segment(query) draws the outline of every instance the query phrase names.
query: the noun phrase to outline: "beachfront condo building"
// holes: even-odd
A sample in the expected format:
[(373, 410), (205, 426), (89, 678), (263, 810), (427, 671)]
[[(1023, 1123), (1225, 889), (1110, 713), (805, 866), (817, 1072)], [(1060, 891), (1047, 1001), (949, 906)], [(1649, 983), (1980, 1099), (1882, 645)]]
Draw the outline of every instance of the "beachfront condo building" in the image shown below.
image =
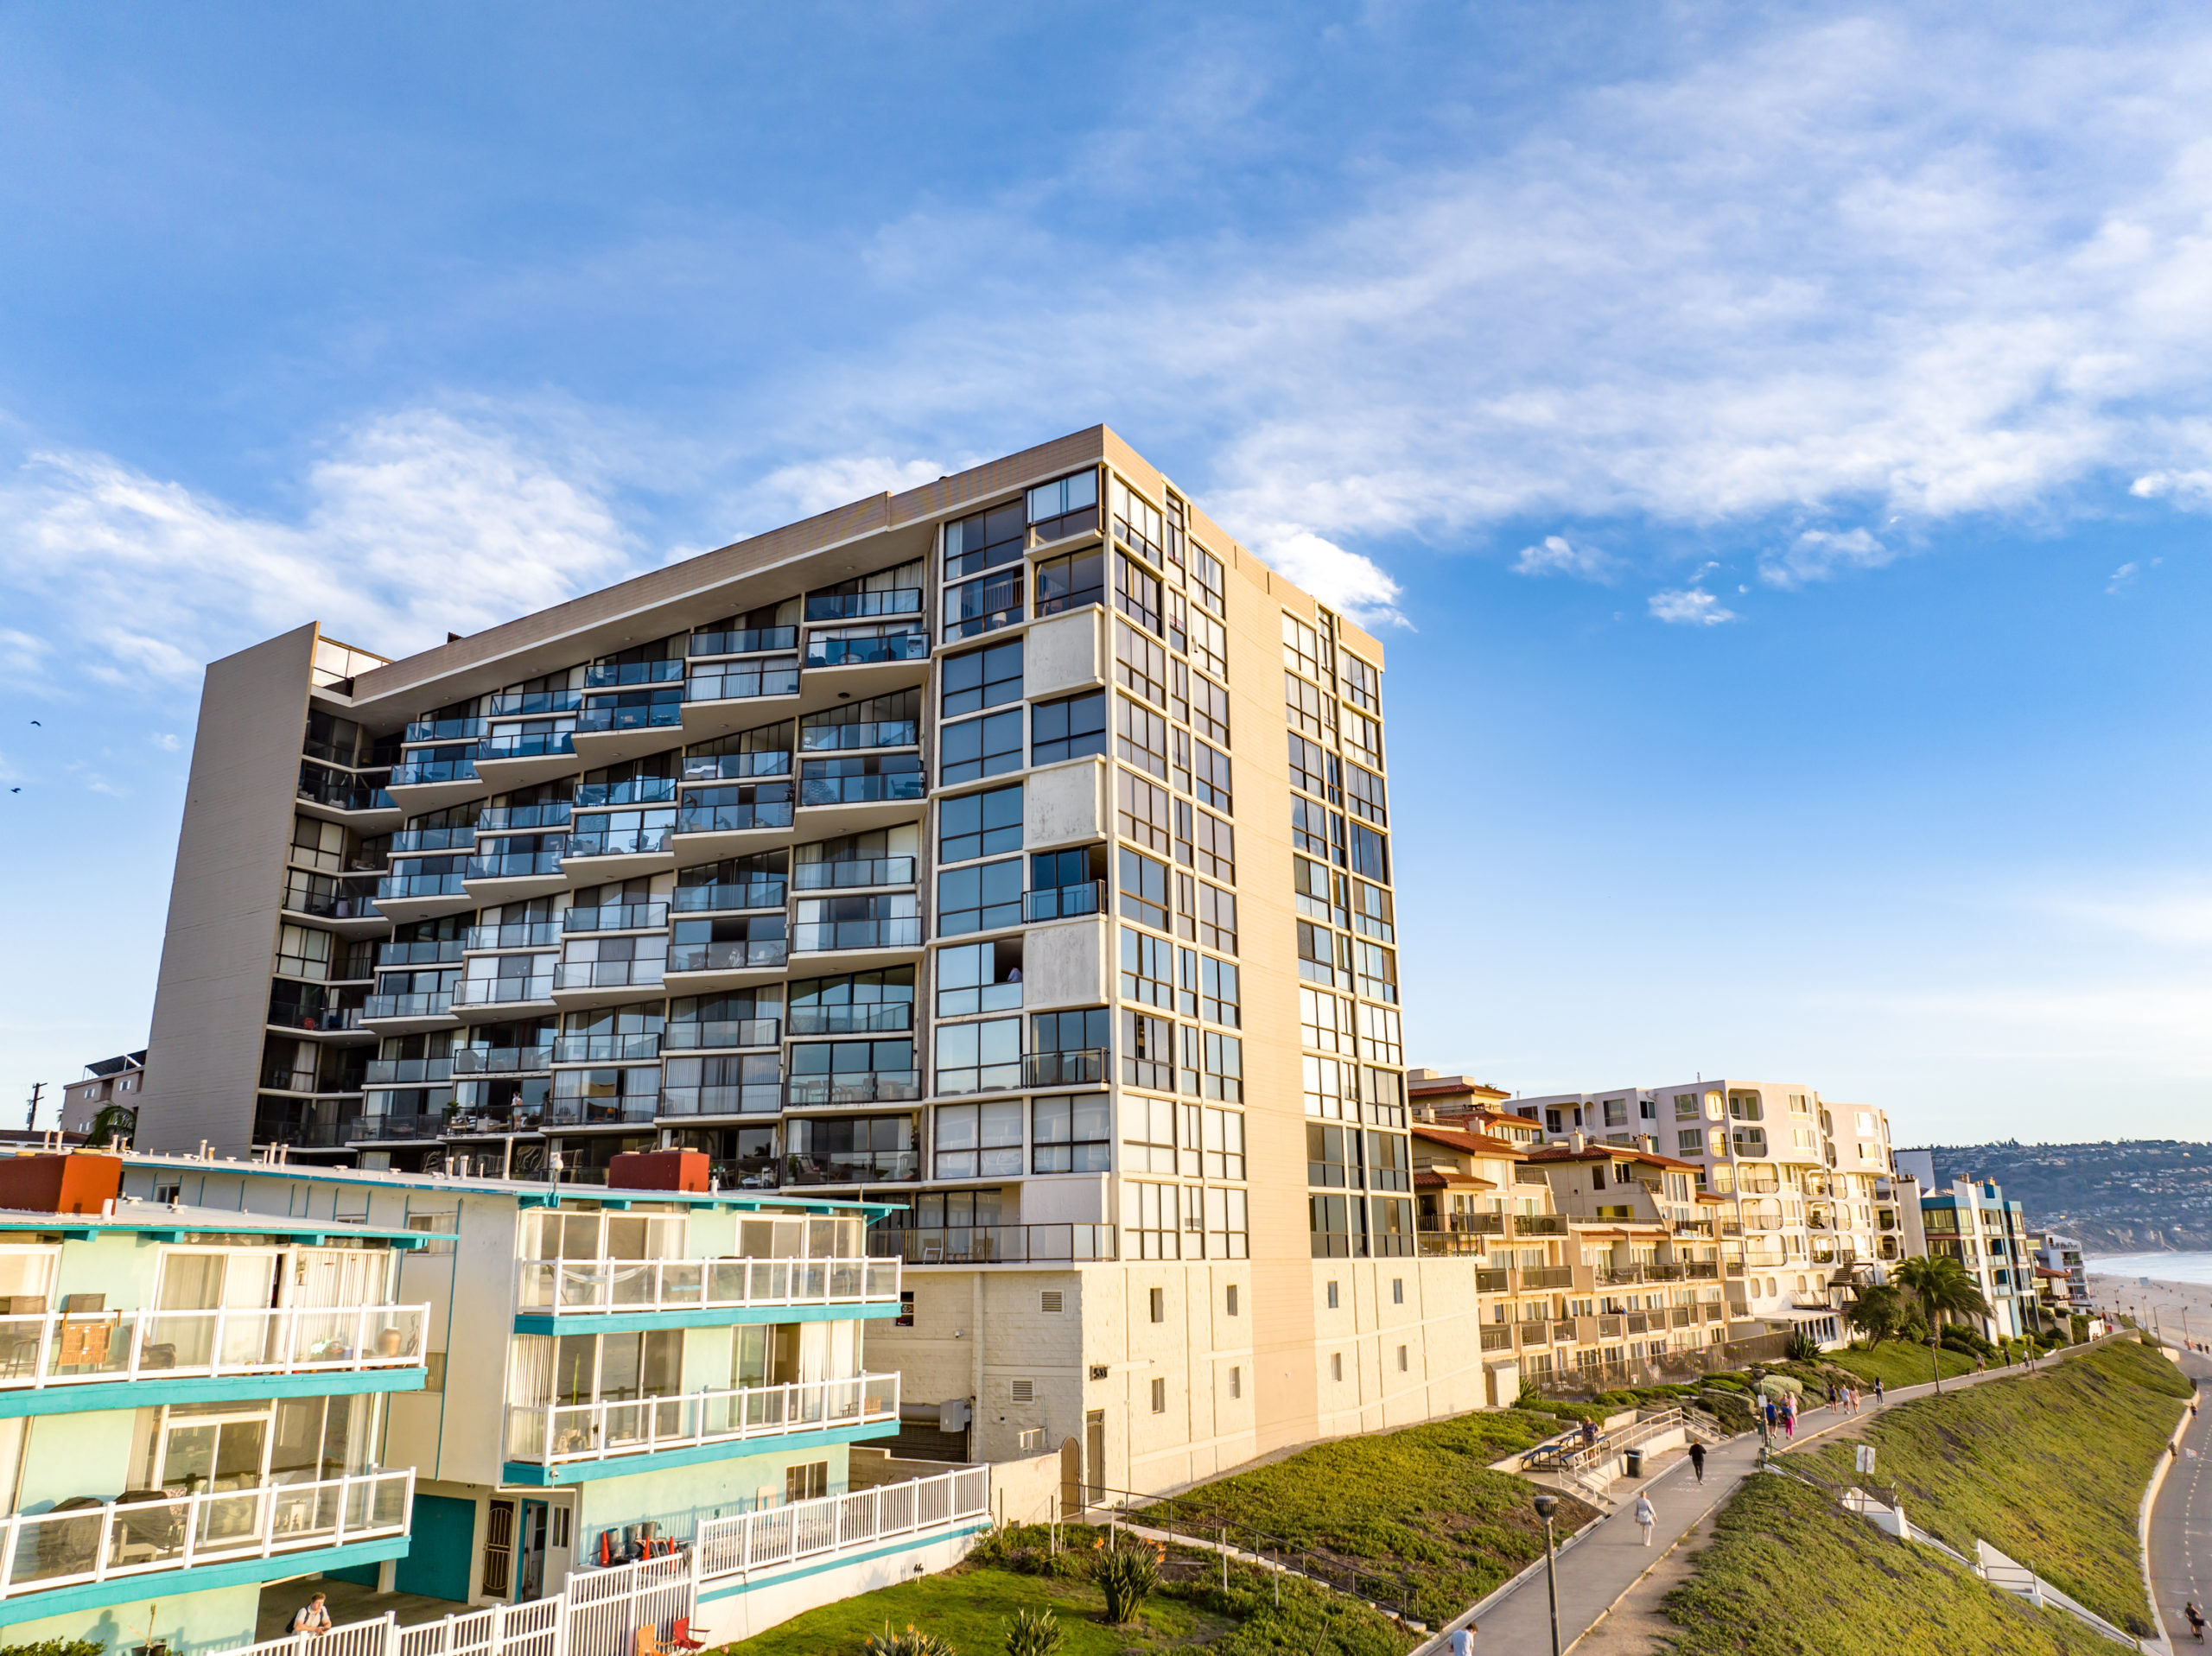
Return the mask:
[(898, 1372), (911, 1448), (979, 1460), (1058, 1452), (1075, 1489), (1160, 1488), (1287, 1443), (1484, 1403), (1471, 1272), (1417, 1253), (1405, 1103), (1380, 644), (1254, 556), (1112, 432), (1096, 427), (901, 493), (875, 496), (395, 661), (327, 638), (311, 623), (211, 665), (201, 707), (153, 1023), (140, 1148), (241, 1156), (274, 1147), (306, 1164), (594, 1188), (623, 1154), (696, 1150), (717, 1191), (831, 1196), (874, 1204), (870, 1247), (906, 1264), (903, 1311), (871, 1335), (870, 1359)]

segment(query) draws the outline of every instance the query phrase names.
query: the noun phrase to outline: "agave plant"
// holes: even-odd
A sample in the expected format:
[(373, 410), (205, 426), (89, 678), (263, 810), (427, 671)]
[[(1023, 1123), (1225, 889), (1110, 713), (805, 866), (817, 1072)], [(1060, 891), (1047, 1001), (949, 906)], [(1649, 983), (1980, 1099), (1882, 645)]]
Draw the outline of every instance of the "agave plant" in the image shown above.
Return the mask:
[(902, 1632), (894, 1633), (887, 1621), (880, 1634), (869, 1635), (861, 1646), (861, 1656), (958, 1656), (953, 1646), (938, 1637), (921, 1631), (910, 1623)]
[(1011, 1619), (1003, 1621), (1006, 1656), (1058, 1656), (1064, 1646), (1064, 1634), (1051, 1609), (1022, 1608)]
[(1139, 1545), (1109, 1547), (1098, 1554), (1092, 1565), (1092, 1577), (1104, 1596), (1108, 1621), (1116, 1625), (1123, 1625), (1134, 1618), (1149, 1593), (1158, 1585), (1160, 1558), (1153, 1547)]

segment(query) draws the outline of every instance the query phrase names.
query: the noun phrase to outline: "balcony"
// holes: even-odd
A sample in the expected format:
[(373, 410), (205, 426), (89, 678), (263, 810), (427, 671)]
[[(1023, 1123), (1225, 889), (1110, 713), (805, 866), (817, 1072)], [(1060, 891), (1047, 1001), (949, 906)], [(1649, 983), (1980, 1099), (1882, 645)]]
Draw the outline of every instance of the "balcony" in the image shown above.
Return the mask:
[(1521, 1267), (1516, 1272), (1518, 1291), (1569, 1288), (1573, 1285), (1573, 1272), (1570, 1266)]
[(800, 750), (806, 752), (914, 746), (918, 745), (918, 726), (915, 720), (861, 721), (833, 725), (802, 726), (800, 732)]
[(486, 717), (493, 719), (512, 718), (543, 718), (576, 712), (582, 706), (582, 694), (575, 689), (564, 689), (496, 693), (486, 699)]
[(1511, 1285), (1510, 1271), (1502, 1267), (1482, 1267), (1476, 1271), (1476, 1289), (1478, 1293), (1500, 1294), (1510, 1291)]
[(817, 1259), (721, 1258), (709, 1259), (615, 1260), (525, 1260), (518, 1262), (519, 1311), (558, 1316), (640, 1312), (684, 1312), (711, 1309), (898, 1302), (900, 1270), (896, 1261), (875, 1258)]
[(760, 703), (768, 701), (785, 701), (797, 697), (800, 688), (798, 664), (796, 656), (774, 656), (694, 669), (684, 683), (678, 719), (687, 742), (709, 741), (762, 723), (766, 715)]
[(856, 636), (836, 637), (809, 636), (804, 650), (804, 666), (810, 669), (832, 669), (888, 664), (926, 662), (931, 651), (926, 631), (915, 628), (888, 628)]
[(805, 601), (804, 619), (810, 623), (869, 619), (884, 616), (919, 615), (923, 606), (923, 590), (901, 588), (851, 593), (810, 595)]
[(912, 1101), (921, 1097), (920, 1074), (917, 1069), (837, 1072), (791, 1075), (786, 1083), (786, 1103), (792, 1107), (816, 1107)]
[(405, 726), (404, 744), (413, 745), (476, 739), (485, 733), (485, 722), (480, 717), (458, 717), (413, 720)]
[(1506, 1227), (1506, 1215), (1492, 1212), (1473, 1212), (1421, 1215), (1420, 1228), (1446, 1234), (1460, 1234), (1481, 1236), (1503, 1235)]
[(812, 831), (831, 834), (861, 833), (918, 820), (926, 790), (918, 755), (892, 755), (806, 760), (799, 784), (800, 820)]
[(693, 1086), (664, 1085), (660, 1117), (712, 1117), (773, 1114), (781, 1108), (781, 1080), (762, 1082)]
[(470, 909), (474, 903), (460, 872), (390, 875), (378, 881), (375, 901), (379, 912), (386, 918), (399, 923), (437, 917)]
[(659, 688), (613, 692), (593, 696), (576, 716), (572, 742), (580, 767), (598, 768), (639, 758), (670, 746), (682, 729), (683, 689), (672, 685)]
[(411, 1027), (428, 1028), (450, 1025), (457, 1022), (452, 1014), (453, 996), (451, 993), (413, 993), (366, 996), (360, 1012), (360, 1022), (366, 1025), (381, 1025), (389, 1032), (399, 1032)]
[(706, 913), (783, 909), (788, 891), (783, 880), (772, 879), (746, 882), (718, 883), (677, 887), (671, 907), (675, 913)]
[(555, 978), (541, 974), (533, 976), (507, 976), (465, 979), (457, 986), (452, 1000), (456, 1006), (498, 1006), (520, 1008), (550, 1009), (554, 1003)]
[(489, 786), (506, 790), (525, 788), (573, 774), (580, 765), (575, 754), (572, 729), (537, 731), (510, 731), (486, 736), (478, 746), (476, 758), (480, 775)]
[(1109, 1225), (1077, 1224), (1041, 1224), (870, 1231), (870, 1252), (880, 1257), (900, 1259), (911, 1266), (1077, 1263), (1114, 1260), (1117, 1258), (1116, 1227)]
[[(5, 1520), (5, 1544), (0, 1546), (0, 1600), (72, 1585), (158, 1575), (200, 1566), (325, 1550), (359, 1541), (406, 1535), (411, 1509), (414, 1475), (411, 1470), (367, 1472), (323, 1481), (89, 1505)], [(146, 1593), (162, 1596), (164, 1588), (149, 1579)], [(22, 1607), (26, 1616), (38, 1613), (33, 1598)], [(315, 1569), (312, 1556), (302, 1557), (301, 1565)]]
[(1713, 1221), (1707, 1220), (1677, 1220), (1673, 1221), (1670, 1229), (1673, 1235), (1710, 1238), (1715, 1234)]
[(796, 650), (798, 629), (795, 626), (693, 631), (687, 644), (687, 657), (696, 658)]
[(323, 1309), (125, 1310), (91, 1314), (59, 1311), (0, 1317), (0, 1349), (12, 1354), (0, 1376), (0, 1394), (90, 1383), (257, 1374), (314, 1374), (421, 1367), (426, 1304), (372, 1304)]
[(378, 961), (379, 968), (459, 963), (463, 953), (463, 942), (458, 937), (383, 943), (379, 949)]
[(641, 992), (663, 988), (664, 962), (660, 957), (625, 960), (562, 962), (557, 966), (551, 987), (554, 999), (566, 1009), (612, 1004), (639, 998)]
[(658, 1113), (659, 1095), (657, 1088), (652, 1092), (633, 1093), (617, 1097), (554, 1097), (547, 1101), (541, 1119), (544, 1126), (578, 1126), (594, 1127), (650, 1124)]
[(1026, 1087), (1086, 1087), (1103, 1085), (1109, 1079), (1110, 1055), (1106, 1048), (1031, 1053), (1021, 1059), (1021, 1086)]
[(792, 955), (811, 955), (813, 959), (792, 961), (793, 968), (834, 971), (847, 964), (833, 957), (850, 955), (861, 957), (849, 962), (850, 969), (861, 969), (875, 963), (877, 955), (889, 954), (906, 955), (918, 954), (921, 944), (921, 922), (918, 916), (804, 923), (793, 927), (790, 949)]
[(1719, 1274), (1719, 1266), (1716, 1261), (1685, 1261), (1681, 1267), (1684, 1278), (1688, 1280), (1717, 1280)]
[(466, 933), (465, 946), (467, 951), (480, 952), (558, 947), (563, 928), (557, 921), (545, 920), (493, 925), (472, 926)]
[(594, 663), (587, 668), (583, 684), (586, 690), (666, 683), (682, 680), (685, 665), (681, 658), (621, 663), (607, 662)]
[(442, 1137), (448, 1118), (442, 1109), (436, 1113), (364, 1115), (348, 1124), (343, 1141), (350, 1145), (398, 1142), (434, 1143)]
[(375, 905), (372, 885), (357, 879), (344, 881), (330, 877), (316, 876), (306, 884), (289, 884), (283, 902), (283, 911), (324, 922), (341, 936), (351, 937), (375, 935), (387, 925), (386, 918)]
[(1105, 886), (1103, 881), (1091, 881), (1061, 887), (1034, 890), (1024, 893), (1022, 917), (1026, 923), (1045, 922), (1105, 913), (1106, 910)]
[(1566, 1216), (1559, 1215), (1512, 1215), (1514, 1233), (1516, 1236), (1564, 1235), (1567, 1234), (1568, 1225)]
[(663, 1039), (658, 1033), (565, 1035), (557, 1038), (554, 1047), (554, 1062), (563, 1064), (648, 1062), (659, 1057)]
[(918, 1151), (901, 1151), (817, 1152), (790, 1156), (786, 1160), (782, 1180), (784, 1186), (849, 1186), (919, 1181), (920, 1158)]
[(774, 937), (697, 943), (673, 943), (669, 949), (666, 965), (667, 987), (671, 993), (704, 993), (781, 976), (788, 958), (788, 940)]
[(729, 803), (686, 803), (676, 820), (676, 832), (683, 837), (675, 843), (687, 866), (724, 860), (774, 843), (788, 834), (794, 815), (788, 784), (775, 784), (774, 790), (786, 797)]
[(1576, 1324), (1573, 1320), (1565, 1320), (1553, 1323), (1550, 1334), (1554, 1342), (1561, 1344), (1573, 1343), (1575, 1338)]
[(486, 904), (514, 902), (563, 891), (569, 883), (562, 867), (562, 836), (551, 835), (546, 847), (530, 850), (503, 851), (470, 857), (464, 878), (471, 898)]
[(467, 827), (448, 827), (404, 829), (391, 835), (389, 850), (391, 854), (439, 853), (473, 848), (478, 830), (473, 824)]
[(553, 1049), (549, 1045), (518, 1046), (494, 1046), (478, 1044), (455, 1048), (452, 1056), (453, 1073), (461, 1076), (486, 1075), (530, 1073), (549, 1069)]
[(910, 856), (798, 864), (792, 872), (792, 885), (798, 891), (853, 890), (877, 887), (912, 886), (916, 879), (916, 860)]
[(1487, 1352), (1511, 1350), (1513, 1342), (1510, 1327), (1493, 1324), (1481, 1328), (1479, 1335), (1479, 1347), (1482, 1351)]
[(384, 785), (389, 771), (383, 768), (358, 774), (308, 763), (302, 765), (296, 798), (308, 808), (308, 815), (346, 823), (365, 835), (398, 828), (406, 816)]
[(570, 877), (587, 883), (607, 883), (674, 868), (675, 832), (673, 812), (667, 822), (651, 826), (590, 828), (581, 826), (594, 819), (578, 818), (580, 830), (571, 835), (564, 853), (564, 867)]
[(436, 757), (428, 754), (411, 756), (392, 768), (388, 789), (392, 801), (410, 815), (419, 815), (456, 804), (486, 792), (486, 786), (476, 771), (473, 751), (466, 755)]
[(447, 1083), (451, 1079), (453, 1059), (449, 1058), (372, 1059), (367, 1063), (362, 1083), (367, 1087), (419, 1086)]
[(913, 1005), (909, 1000), (839, 1005), (793, 1005), (787, 1009), (788, 1033), (792, 1036), (885, 1034), (906, 1032), (913, 1027)]
[(880, 1424), (895, 1430), (899, 1416), (899, 1377), (894, 1374), (786, 1385), (703, 1391), (676, 1396), (507, 1409), (507, 1462), (546, 1468), (614, 1457), (641, 1456), (677, 1450)]
[(688, 754), (682, 761), (682, 782), (686, 784), (776, 779), (791, 775), (792, 754), (787, 749), (763, 750), (715, 754)]

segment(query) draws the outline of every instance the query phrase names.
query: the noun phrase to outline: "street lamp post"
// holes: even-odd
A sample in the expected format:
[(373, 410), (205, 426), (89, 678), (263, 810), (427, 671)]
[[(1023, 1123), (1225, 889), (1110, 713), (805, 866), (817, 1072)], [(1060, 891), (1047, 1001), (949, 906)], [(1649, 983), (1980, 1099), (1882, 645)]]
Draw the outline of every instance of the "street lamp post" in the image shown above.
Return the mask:
[(1550, 1614), (1553, 1656), (1560, 1656), (1560, 1647), (1556, 1577), (1556, 1556), (1554, 1543), (1554, 1516), (1558, 1502), (1557, 1496), (1546, 1491), (1535, 1495), (1534, 1507), (1543, 1520), (1546, 1536), (1548, 1584)]

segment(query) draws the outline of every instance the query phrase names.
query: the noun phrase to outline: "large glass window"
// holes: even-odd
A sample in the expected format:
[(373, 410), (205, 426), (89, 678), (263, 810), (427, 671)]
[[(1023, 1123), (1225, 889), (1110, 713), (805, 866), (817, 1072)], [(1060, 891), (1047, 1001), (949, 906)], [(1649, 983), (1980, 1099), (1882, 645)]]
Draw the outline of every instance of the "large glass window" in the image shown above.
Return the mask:
[(1240, 972), (1235, 964), (1202, 955), (1199, 959), (1201, 975), (1199, 1015), (1207, 1021), (1236, 1027), (1241, 1024)]
[(1102, 549), (1094, 548), (1038, 562), (1036, 614), (1039, 619), (1104, 600), (1104, 555)]
[(1118, 550), (1115, 555), (1116, 571), (1115, 607), (1148, 631), (1157, 634), (1161, 631), (1160, 581)]
[(938, 876), (938, 934), (944, 936), (1018, 924), (1021, 923), (1022, 867), (1018, 858), (946, 871)]
[(1347, 803), (1353, 814), (1381, 826), (1387, 825), (1387, 807), (1383, 778), (1357, 765), (1345, 766)]
[(1167, 1092), (1173, 1091), (1174, 1054), (1173, 1035), (1174, 1026), (1170, 1020), (1125, 1010), (1122, 1013), (1122, 1079), (1124, 1083)]
[(1097, 473), (1087, 470), (1029, 490), (1027, 498), (1028, 520), (1036, 540), (1043, 543), (1097, 530)]
[(1106, 752), (1104, 692), (1101, 690), (1034, 705), (1033, 714), (1031, 763), (1041, 765), (1077, 757)]
[(933, 1177), (943, 1179), (1020, 1176), (1022, 1171), (1023, 1106), (1019, 1100), (938, 1107), (937, 1111)]
[(1229, 715), (1229, 695), (1225, 688), (1199, 676), (1191, 684), (1191, 720), (1198, 735), (1225, 746), (1230, 742)]
[(1166, 940), (1124, 925), (1120, 933), (1120, 992), (1122, 998), (1172, 1011), (1174, 1003), (1173, 945)]
[(1022, 502), (1015, 500), (947, 524), (944, 530), (944, 578), (950, 582), (1020, 560), (1027, 549), (1027, 513)]
[(1166, 790), (1117, 766), (1116, 772), (1118, 830), (1122, 836), (1165, 855), (1170, 852), (1171, 797)]
[(1203, 1034), (1205, 1058), (1204, 1097), (1227, 1102), (1243, 1102), (1243, 1095), (1242, 1075), (1242, 1044), (1239, 1037), (1209, 1030)]
[(1161, 931), (1168, 930), (1166, 866), (1155, 860), (1125, 847), (1117, 854), (1118, 887), (1121, 896), (1121, 914)]
[(1110, 1164), (1110, 1096), (1104, 1093), (1039, 1097), (1032, 1101), (1032, 1171), (1038, 1173), (1090, 1172), (1109, 1171)]
[(939, 803), (939, 861), (949, 865), (1021, 847), (1023, 812), (1021, 785), (1017, 785), (949, 798)]
[(1168, 657), (1160, 643), (1118, 619), (1114, 623), (1116, 682), (1154, 705), (1167, 705)]
[(1233, 812), (1230, 758), (1203, 741), (1195, 742), (1192, 771), (1192, 790), (1199, 803), (1226, 813)]
[(1124, 696), (1116, 698), (1116, 750), (1120, 758), (1157, 777), (1167, 777), (1168, 725), (1163, 716)]
[(937, 1016), (949, 1018), (1019, 1008), (1022, 1003), (1021, 968), (1024, 939), (1015, 936), (982, 943), (942, 949), (936, 953)]
[(947, 720), (1020, 700), (1023, 693), (1023, 641), (1018, 638), (1001, 644), (947, 656), (942, 663), (943, 714)]
[(910, 965), (869, 972), (794, 980), (789, 987), (789, 1033), (800, 1036), (875, 1033), (908, 1031), (914, 1027), (915, 969)]
[(944, 596), (944, 636), (949, 639), (963, 638), (1020, 621), (1024, 617), (1026, 579), (1025, 566), (1017, 565), (946, 589)]
[(1172, 1175), (1177, 1171), (1175, 1134), (1176, 1106), (1166, 1099), (1131, 1097), (1121, 1100), (1123, 1171), (1133, 1173), (1147, 1171)]
[(949, 785), (1017, 770), (1022, 764), (1022, 713), (1018, 707), (943, 726), (940, 732), (940, 784)]
[[(939, 1025), (936, 1031), (936, 1092), (946, 1094), (1007, 1089), (1020, 1086), (1021, 1079), (1020, 1019), (1010, 1018), (967, 1023)], [(1019, 1122), (1016, 1119), (1014, 1144), (1019, 1145)]]

